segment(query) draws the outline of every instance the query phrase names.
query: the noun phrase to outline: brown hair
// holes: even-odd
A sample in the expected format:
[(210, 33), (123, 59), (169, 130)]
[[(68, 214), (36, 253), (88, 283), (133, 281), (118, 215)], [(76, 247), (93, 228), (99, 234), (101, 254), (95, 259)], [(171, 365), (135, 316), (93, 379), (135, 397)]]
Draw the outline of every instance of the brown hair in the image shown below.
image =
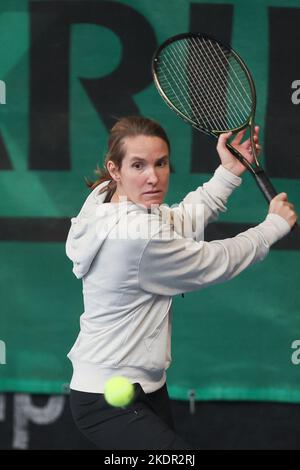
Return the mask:
[(108, 150), (105, 157), (103, 169), (97, 165), (96, 170), (93, 171), (99, 178), (93, 182), (85, 178), (86, 185), (92, 190), (105, 181), (110, 181), (109, 185), (98, 192), (101, 193), (107, 190), (108, 192), (105, 200), (109, 201), (113, 195), (116, 189), (116, 183), (112, 178), (106, 167), (109, 160), (115, 163), (116, 167), (120, 169), (122, 165), (122, 161), (125, 155), (124, 146), (124, 139), (128, 137), (133, 137), (141, 135), (147, 136), (158, 137), (165, 141), (170, 153), (170, 143), (166, 133), (159, 123), (151, 119), (138, 116), (131, 116), (127, 117), (123, 117), (116, 122), (110, 131), (108, 142)]

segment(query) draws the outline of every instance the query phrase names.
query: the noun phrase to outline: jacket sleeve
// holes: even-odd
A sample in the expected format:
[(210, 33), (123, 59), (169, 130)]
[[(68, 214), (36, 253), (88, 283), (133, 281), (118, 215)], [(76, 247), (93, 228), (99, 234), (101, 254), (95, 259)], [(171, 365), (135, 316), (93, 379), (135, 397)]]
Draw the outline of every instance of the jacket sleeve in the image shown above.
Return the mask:
[(224, 168), (221, 164), (216, 170), (212, 178), (194, 191), (190, 192), (180, 203), (177, 207), (170, 208), (164, 205), (160, 205), (160, 211), (163, 219), (167, 224), (171, 223), (178, 234), (184, 237), (189, 237), (197, 241), (203, 240), (203, 232), (206, 225), (211, 222), (217, 219), (219, 213), (227, 210), (226, 205), (228, 198), (231, 194), (241, 183), (242, 179)]
[(199, 290), (207, 286), (229, 280), (254, 263), (264, 259), (268, 252), (271, 245), (287, 234), (291, 230), (289, 225), (281, 216), (269, 213), (265, 220), (257, 226), (249, 229), (232, 238), (207, 242), (203, 241), (199, 242), (181, 237), (170, 233), (168, 225), (162, 225), (159, 231), (155, 233), (147, 243), (140, 258), (139, 267), (139, 284), (142, 289), (155, 294), (171, 296), (186, 292)]

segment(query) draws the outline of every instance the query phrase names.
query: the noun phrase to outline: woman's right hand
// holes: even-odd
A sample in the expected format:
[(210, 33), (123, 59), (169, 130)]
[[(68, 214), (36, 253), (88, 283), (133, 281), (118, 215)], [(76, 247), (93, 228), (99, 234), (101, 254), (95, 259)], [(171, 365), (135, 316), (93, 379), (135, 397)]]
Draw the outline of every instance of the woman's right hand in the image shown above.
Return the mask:
[(288, 202), (287, 194), (285, 193), (278, 193), (271, 201), (269, 207), (269, 213), (273, 213), (277, 214), (285, 219), (292, 228), (296, 222), (298, 218), (298, 216), (294, 209), (294, 205), (292, 203)]

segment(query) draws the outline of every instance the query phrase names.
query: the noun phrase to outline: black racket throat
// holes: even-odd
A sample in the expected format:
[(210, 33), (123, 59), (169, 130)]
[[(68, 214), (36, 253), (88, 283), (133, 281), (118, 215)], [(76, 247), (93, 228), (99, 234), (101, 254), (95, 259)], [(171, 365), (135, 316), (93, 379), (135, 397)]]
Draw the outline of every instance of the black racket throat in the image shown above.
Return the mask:
[(264, 170), (260, 165), (256, 164), (250, 164), (232, 145), (228, 144), (226, 146), (230, 151), (248, 170), (254, 178), (256, 183), (263, 194), (265, 198), (268, 203), (278, 194), (276, 190), (267, 175)]

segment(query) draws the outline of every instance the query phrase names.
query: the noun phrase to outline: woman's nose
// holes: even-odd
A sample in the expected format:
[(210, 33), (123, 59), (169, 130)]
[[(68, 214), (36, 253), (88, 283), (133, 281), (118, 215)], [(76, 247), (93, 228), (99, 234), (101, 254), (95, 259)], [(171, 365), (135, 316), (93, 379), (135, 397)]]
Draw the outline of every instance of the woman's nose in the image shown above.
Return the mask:
[(158, 177), (156, 173), (156, 170), (154, 169), (149, 169), (148, 178), (148, 182), (155, 183), (158, 181)]

